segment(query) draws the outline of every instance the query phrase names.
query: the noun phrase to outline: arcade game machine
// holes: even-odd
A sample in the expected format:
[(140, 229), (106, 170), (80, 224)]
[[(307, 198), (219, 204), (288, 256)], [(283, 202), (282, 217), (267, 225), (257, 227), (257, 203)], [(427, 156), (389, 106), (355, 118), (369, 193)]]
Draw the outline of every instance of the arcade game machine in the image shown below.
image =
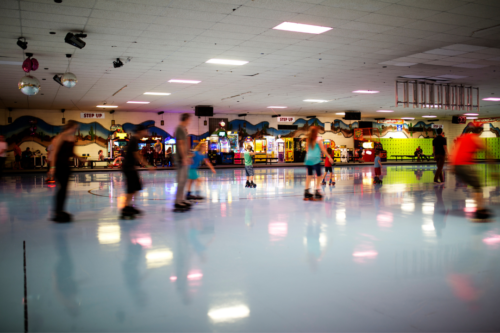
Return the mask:
[(340, 152), (340, 161), (343, 163), (348, 163), (349, 159), (349, 153), (347, 148), (345, 147), (347, 146), (341, 146), (339, 150)]
[(363, 142), (362, 146), (363, 148), (363, 158), (364, 162), (374, 162), (375, 156), (375, 147), (374, 142), (372, 142), (366, 141), (368, 142)]
[(297, 162), (304, 162), (306, 154), (306, 149), (307, 139), (305, 138), (294, 138), (294, 161)]
[(173, 138), (166, 138), (164, 142), (164, 152), (166, 153), (169, 148), (171, 149), (172, 154), (175, 154), (176, 152), (176, 140)]
[(294, 162), (294, 139), (292, 138), (285, 138), (285, 162)]
[[(332, 146), (332, 141), (328, 139), (324, 139), (323, 142), (323, 144), (326, 151), (328, 148), (332, 148), (333, 151), (335, 147), (334, 144)], [(322, 158), (326, 157), (324, 156), (323, 156), (324, 154), (322, 153)]]
[(255, 163), (260, 162), (266, 162), (267, 154), (267, 149), (266, 145), (267, 141), (264, 139), (257, 139), (253, 142), (255, 143), (254, 148), (255, 154), (256, 152), (255, 159)]
[(112, 137), (108, 144), (108, 156), (113, 159), (116, 158), (119, 153), (120, 149), (125, 149), (128, 143), (128, 137), (127, 133), (121, 132), (117, 132), (113, 133)]
[(213, 134), (207, 139), (208, 145), (208, 157), (210, 161), (213, 165), (217, 165), (218, 155), (218, 144), (219, 138), (217, 134)]
[(378, 142), (374, 142), (375, 147), (375, 151), (377, 151), (379, 152), (379, 156), (382, 162), (386, 162), (387, 160), (387, 151), (385, 150), (383, 150), (383, 146), (382, 143)]
[[(232, 155), (231, 156), (231, 161), (230, 165), (235, 163), (235, 158), (240, 158), (239, 147), (238, 133), (236, 132), (228, 131), (227, 134), (227, 138), (229, 142), (229, 148)], [(239, 162), (238, 160), (239, 164), (241, 164), (240, 160)]]
[(276, 141), (276, 149), (279, 163), (280, 162), (284, 162), (285, 156), (285, 142), (283, 139), (279, 138)]
[(230, 142), (227, 137), (227, 132), (223, 132), (221, 131), (218, 133), (219, 137), (219, 144), (220, 160), (221, 164), (233, 164), (234, 160), (234, 154), (232, 150), (230, 148)]
[(342, 153), (338, 146), (334, 146), (334, 162), (336, 163), (341, 162), (341, 159)]
[(275, 143), (276, 141), (274, 136), (265, 136), (267, 147), (267, 152), (266, 150), (267, 157), (274, 158), (275, 156)]

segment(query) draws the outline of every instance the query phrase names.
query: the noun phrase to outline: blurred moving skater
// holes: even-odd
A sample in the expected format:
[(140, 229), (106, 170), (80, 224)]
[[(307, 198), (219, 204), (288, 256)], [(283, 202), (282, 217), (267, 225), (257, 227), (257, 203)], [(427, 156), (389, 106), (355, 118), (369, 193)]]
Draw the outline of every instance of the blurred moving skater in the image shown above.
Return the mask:
[(179, 212), (187, 211), (191, 208), (191, 204), (185, 200), (184, 192), (188, 178), (188, 169), (192, 159), (189, 156), (189, 141), (187, 127), (192, 119), (189, 113), (183, 113), (180, 118), (180, 122), (175, 131), (176, 146), (175, 163), (177, 170), (177, 190), (174, 208), (174, 211)]
[(126, 179), (126, 190), (125, 205), (121, 212), (121, 217), (133, 217), (138, 214), (142, 213), (141, 211), (132, 206), (132, 199), (137, 192), (142, 190), (142, 184), (138, 173), (136, 169), (136, 165), (141, 163), (150, 169), (154, 167), (148, 165), (139, 151), (138, 145), (140, 138), (147, 136), (147, 129), (142, 125), (137, 125), (134, 134), (130, 139), (123, 161), (122, 167), (123, 173)]
[[(193, 163), (189, 167), (188, 181), (187, 190), (186, 200), (202, 200), (205, 198), (201, 196), (201, 180), (199, 177), (197, 169), (200, 167), (202, 162), (204, 161), (206, 165), (210, 168), (213, 174), (217, 173), (209, 160), (206, 151), (206, 143), (199, 143), (196, 147), (193, 154), (192, 159)], [(194, 195), (191, 192), (191, 188), (194, 181), (195, 183), (195, 189), (196, 191)]]
[(488, 222), (492, 215), (491, 211), (486, 208), (483, 196), (483, 191), (478, 174), (473, 166), (474, 164), (473, 160), (477, 151), (481, 150), (485, 150), (488, 160), (490, 155), (489, 152), (483, 144), (479, 137), (482, 131), (482, 127), (476, 126), (471, 128), (471, 133), (467, 133), (459, 137), (456, 142), (454, 147), (453, 154), (450, 155), (450, 161), (454, 168), (457, 177), (465, 183), (473, 187), (473, 196), (477, 206), (474, 218), (472, 220), (476, 222)]
[[(310, 128), (307, 139), (305, 163), (307, 170), (306, 183), (305, 187), (304, 200), (321, 200), (323, 197), (320, 192), (320, 183), (322, 179), (321, 164), (322, 160), (321, 155), (321, 151), (332, 164), (334, 160), (330, 157), (325, 149), (321, 139), (318, 136), (318, 127), (314, 126)], [(310, 183), (313, 177), (314, 171), (316, 174), (314, 179), (315, 185), (315, 193), (314, 195), (309, 192)]]
[(51, 221), (62, 223), (70, 222), (72, 218), (70, 214), (64, 211), (64, 205), (66, 200), (68, 183), (71, 172), (69, 163), (69, 159), (72, 157), (79, 158), (74, 154), (75, 134), (78, 128), (78, 124), (74, 120), (69, 120), (67, 124), (65, 125), (61, 134), (54, 138), (53, 143), (53, 149), (51, 154), (49, 176), (50, 178), (54, 177), (57, 184), (57, 191), (56, 195), (54, 216)]
[(436, 131), (437, 135), (433, 140), (433, 155), (435, 160), (437, 164), (437, 168), (434, 179), (434, 183), (439, 184), (444, 184), (444, 180), (443, 169), (446, 157), (448, 154), (447, 145), (447, 141), (444, 135), (442, 128), (438, 128)]

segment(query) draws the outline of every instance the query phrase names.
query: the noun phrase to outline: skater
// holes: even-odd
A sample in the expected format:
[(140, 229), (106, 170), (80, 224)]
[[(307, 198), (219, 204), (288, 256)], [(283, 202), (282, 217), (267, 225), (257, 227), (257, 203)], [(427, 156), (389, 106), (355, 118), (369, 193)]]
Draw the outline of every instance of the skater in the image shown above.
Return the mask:
[(437, 135), (433, 140), (433, 155), (435, 160), (437, 164), (437, 168), (434, 179), (434, 184), (444, 184), (443, 168), (445, 161), (446, 157), (448, 154), (447, 145), (447, 141), (444, 135), (442, 128), (438, 128), (436, 131)]
[(482, 127), (478, 126), (473, 126), (470, 132), (459, 137), (455, 144), (453, 152), (450, 156), (450, 162), (453, 167), (457, 177), (465, 183), (473, 187), (473, 197), (477, 206), (474, 218), (472, 220), (475, 222), (489, 222), (493, 215), (491, 211), (486, 208), (483, 196), (483, 190), (477, 173), (473, 166), (474, 162), (473, 162), (476, 152), (480, 150), (485, 150), (487, 158), (489, 158), (490, 154), (483, 144), (479, 137), (482, 131)]
[(53, 143), (53, 149), (51, 153), (50, 164), (49, 178), (55, 178), (57, 185), (57, 190), (54, 214), (52, 221), (60, 223), (70, 222), (72, 218), (70, 214), (64, 211), (64, 207), (66, 199), (69, 179), (71, 172), (69, 163), (69, 159), (73, 157), (81, 159), (74, 154), (75, 134), (78, 128), (78, 124), (74, 120), (69, 120), (67, 124), (65, 125), (61, 134), (54, 138)]
[[(126, 192), (124, 208), (121, 210), (121, 218), (130, 217), (143, 213), (132, 205), (132, 200), (136, 193), (142, 190), (142, 184), (138, 173), (136, 169), (136, 165), (142, 163), (149, 169), (153, 170), (153, 166), (148, 165), (139, 151), (138, 145), (140, 138), (148, 135), (146, 128), (142, 125), (137, 125), (134, 133), (131, 137), (124, 157), (123, 158), (122, 170), (126, 180)], [(120, 155), (117, 159), (122, 157)]]
[[(305, 187), (304, 200), (321, 200), (323, 196), (321, 195), (320, 191), (321, 171), (321, 154), (322, 152), (331, 163), (333, 163), (333, 159), (328, 154), (324, 147), (322, 141), (318, 137), (318, 127), (312, 126), (309, 131), (307, 139), (306, 151), (305, 164), (307, 168), (306, 184)], [(313, 177), (314, 171), (316, 174), (315, 179), (315, 195), (311, 194), (309, 190), (310, 184)]]
[(191, 208), (191, 204), (185, 200), (184, 192), (187, 181), (188, 169), (192, 162), (189, 156), (189, 141), (187, 129), (188, 125), (190, 124), (191, 118), (190, 114), (185, 113), (181, 115), (180, 122), (175, 131), (176, 145), (175, 163), (177, 170), (177, 190), (174, 208), (174, 212), (183, 212), (188, 210)]
[(5, 165), (5, 162), (7, 154), (7, 148), (8, 148), (7, 144), (3, 135), (0, 135), (0, 180), (2, 177)]
[(256, 188), (256, 184), (254, 183), (253, 156), (256, 154), (254, 153), (251, 145), (247, 145), (245, 153), (244, 152), (245, 172), (247, 177), (247, 181), (245, 187), (248, 188)]
[[(328, 158), (325, 158), (325, 174), (321, 185), (326, 185), (326, 180), (328, 176), (328, 173), (330, 173), (330, 177), (329, 186), (331, 186), (335, 185), (335, 182), (333, 181), (334, 177), (333, 174), (332, 165), (335, 165), (335, 163), (332, 164)], [(333, 150), (329, 147), (328, 149), (327, 147), (327, 153), (326, 157), (332, 157)]]
[[(200, 195), (201, 180), (199, 177), (197, 170), (200, 166), (203, 161), (211, 170), (214, 175), (216, 171), (210, 162), (206, 153), (206, 143), (199, 143), (196, 147), (192, 156), (192, 163), (189, 167), (187, 191), (186, 200), (202, 200), (205, 198)], [(195, 186), (197, 190), (194, 195), (191, 193), (191, 189), (193, 182), (196, 182)]]
[(375, 175), (374, 179), (373, 184), (382, 184), (382, 174), (381, 169), (382, 163), (379, 155), (381, 151), (377, 150), (375, 152), (374, 168), (375, 167), (374, 173)]

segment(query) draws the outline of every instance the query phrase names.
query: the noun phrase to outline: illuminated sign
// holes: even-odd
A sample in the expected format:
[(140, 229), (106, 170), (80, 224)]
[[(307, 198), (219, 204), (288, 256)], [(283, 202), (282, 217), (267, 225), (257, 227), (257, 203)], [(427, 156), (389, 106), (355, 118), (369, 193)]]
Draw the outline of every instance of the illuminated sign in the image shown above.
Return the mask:
[(443, 125), (441, 124), (432, 124), (431, 127), (432, 129), (436, 129), (443, 128)]
[(115, 133), (114, 137), (118, 139), (126, 139), (127, 137), (127, 133)]
[(81, 118), (84, 119), (104, 119), (105, 117), (105, 113), (96, 113), (86, 112), (82, 112), (81, 114)]
[(369, 149), (373, 149), (374, 147), (374, 143), (372, 142), (364, 142), (362, 146), (364, 147), (362, 148)]
[(153, 137), (150, 139), (157, 141), (155, 140), (160, 140), (161, 142), (162, 138), (163, 137)]
[(278, 123), (289, 122), (293, 122), (291, 123), (295, 122), (295, 117), (278, 117), (277, 120)]
[(226, 136), (226, 132), (219, 132), (218, 136), (219, 135), (221, 137), (225, 137)]

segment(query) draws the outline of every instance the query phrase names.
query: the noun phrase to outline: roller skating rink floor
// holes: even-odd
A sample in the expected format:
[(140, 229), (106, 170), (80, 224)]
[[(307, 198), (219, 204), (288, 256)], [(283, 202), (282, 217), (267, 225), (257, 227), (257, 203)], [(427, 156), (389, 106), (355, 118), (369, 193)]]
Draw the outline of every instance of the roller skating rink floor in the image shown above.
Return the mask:
[[(383, 166), (383, 185), (373, 185), (374, 166), (333, 167), (336, 186), (323, 186), (323, 201), (303, 201), (306, 167), (290, 168), (271, 167), (254, 169), (256, 188), (245, 188), (245, 169), (219, 169), (215, 174), (202, 169), (204, 201), (195, 204), (190, 212), (176, 213), (172, 211), (176, 188), (176, 171), (139, 172), (145, 187), (133, 203), (145, 213), (132, 220), (119, 220), (124, 192), (124, 176), (115, 172), (89, 172), (72, 174), (66, 210), (73, 214), (74, 223), (57, 224), (50, 221), (55, 186), (46, 184), (44, 174), (6, 175), (0, 182), (0, 332), (23, 332), (25, 318), (32, 332), (341, 332), (500, 331), (500, 182), (489, 177), (499, 166), (477, 165), (483, 183), (486, 201), (497, 217), (490, 223), (479, 224), (469, 221), (476, 208), (470, 190), (445, 169), (445, 185), (433, 184), (435, 165)], [(26, 300), (24, 295), (23, 240), (26, 244)]]

